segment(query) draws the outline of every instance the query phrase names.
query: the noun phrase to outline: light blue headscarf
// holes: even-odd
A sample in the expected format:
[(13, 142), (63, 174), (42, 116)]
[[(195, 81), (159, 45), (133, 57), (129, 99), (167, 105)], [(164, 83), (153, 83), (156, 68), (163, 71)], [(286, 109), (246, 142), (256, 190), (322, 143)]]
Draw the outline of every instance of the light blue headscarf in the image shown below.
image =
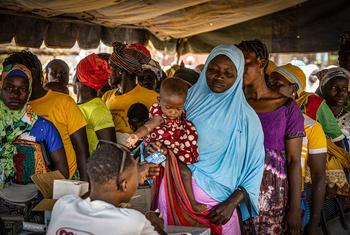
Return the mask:
[[(189, 91), (185, 107), (187, 114), (187, 118), (193, 122), (198, 132), (199, 162), (189, 166), (198, 185), (211, 197), (220, 202), (226, 201), (239, 186), (243, 186), (250, 195), (252, 206), (253, 217), (258, 214), (258, 200), (263, 172), (265, 154), (264, 147), (264, 137), (262, 127), (259, 119), (254, 110), (250, 107), (245, 98), (243, 91), (243, 85), (244, 59), (242, 52), (236, 47), (232, 45), (220, 45), (213, 49), (208, 58), (198, 81)], [(237, 78), (233, 86), (223, 93), (215, 93), (211, 91), (207, 84), (206, 77), (206, 72), (209, 62), (219, 55), (225, 55), (235, 64), (237, 71)], [(245, 204), (241, 202), (242, 217), (244, 221), (249, 217)]]

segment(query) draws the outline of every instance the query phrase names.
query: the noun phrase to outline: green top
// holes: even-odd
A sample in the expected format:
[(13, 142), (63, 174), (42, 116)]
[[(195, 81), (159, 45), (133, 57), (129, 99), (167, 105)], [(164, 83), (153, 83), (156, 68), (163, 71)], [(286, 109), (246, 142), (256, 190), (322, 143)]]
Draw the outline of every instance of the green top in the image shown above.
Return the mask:
[(321, 125), (326, 135), (327, 136), (332, 139), (332, 142), (336, 142), (341, 141), (344, 137), (336, 119), (328, 105), (324, 102), (320, 105), (320, 106), (317, 111), (317, 120)]
[(114, 124), (111, 112), (110, 112), (101, 98), (95, 98), (87, 102), (78, 105), (80, 109), (84, 115), (86, 120), (88, 123), (86, 127), (87, 132), (87, 136), (89, 144), (89, 150), (90, 154), (95, 150), (98, 143), (98, 139), (96, 133), (96, 131), (103, 129), (113, 127), (114, 129)]

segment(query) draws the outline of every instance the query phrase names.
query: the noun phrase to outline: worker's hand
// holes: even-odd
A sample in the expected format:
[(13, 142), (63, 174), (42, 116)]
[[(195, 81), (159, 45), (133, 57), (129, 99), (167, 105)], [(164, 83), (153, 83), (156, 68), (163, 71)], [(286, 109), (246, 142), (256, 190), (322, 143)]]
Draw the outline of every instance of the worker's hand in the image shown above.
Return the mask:
[(132, 148), (136, 146), (135, 145), (139, 139), (137, 135), (135, 134), (131, 134), (126, 141), (126, 145), (128, 148)]
[(160, 169), (156, 164), (148, 163), (143, 163), (138, 165), (139, 179), (139, 183), (140, 185), (144, 184), (144, 181), (148, 179), (151, 179), (159, 175), (160, 171)]

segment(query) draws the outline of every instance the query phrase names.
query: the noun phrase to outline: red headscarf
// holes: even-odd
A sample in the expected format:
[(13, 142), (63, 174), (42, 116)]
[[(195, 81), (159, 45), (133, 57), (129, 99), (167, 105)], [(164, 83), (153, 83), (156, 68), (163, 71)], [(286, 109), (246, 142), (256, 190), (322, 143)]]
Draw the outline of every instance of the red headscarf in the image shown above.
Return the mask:
[(152, 58), (151, 55), (150, 51), (142, 44), (137, 43), (133, 44), (130, 44), (126, 47), (134, 49), (141, 52), (151, 59)]
[(82, 60), (79, 63), (77, 67), (77, 78), (80, 82), (89, 87), (95, 90), (98, 90), (102, 88), (107, 82), (111, 74), (111, 70), (109, 65), (108, 62), (101, 58), (97, 55), (93, 53)]

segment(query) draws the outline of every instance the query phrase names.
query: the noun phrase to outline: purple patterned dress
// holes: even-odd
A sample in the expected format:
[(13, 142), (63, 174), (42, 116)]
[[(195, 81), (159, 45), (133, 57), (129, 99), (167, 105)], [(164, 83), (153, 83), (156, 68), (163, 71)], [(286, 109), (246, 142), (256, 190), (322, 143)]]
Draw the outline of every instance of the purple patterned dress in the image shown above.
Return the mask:
[(284, 220), (288, 199), (288, 189), (287, 166), (285, 152), (285, 140), (302, 137), (305, 136), (304, 127), (304, 119), (301, 111), (295, 101), (293, 101), (271, 112), (262, 113), (258, 113), (263, 129), (265, 138), (264, 143), (266, 154), (264, 168), (264, 173), (260, 191), (259, 204), (259, 216), (254, 219), (255, 229), (257, 230), (257, 234), (283, 234)]

